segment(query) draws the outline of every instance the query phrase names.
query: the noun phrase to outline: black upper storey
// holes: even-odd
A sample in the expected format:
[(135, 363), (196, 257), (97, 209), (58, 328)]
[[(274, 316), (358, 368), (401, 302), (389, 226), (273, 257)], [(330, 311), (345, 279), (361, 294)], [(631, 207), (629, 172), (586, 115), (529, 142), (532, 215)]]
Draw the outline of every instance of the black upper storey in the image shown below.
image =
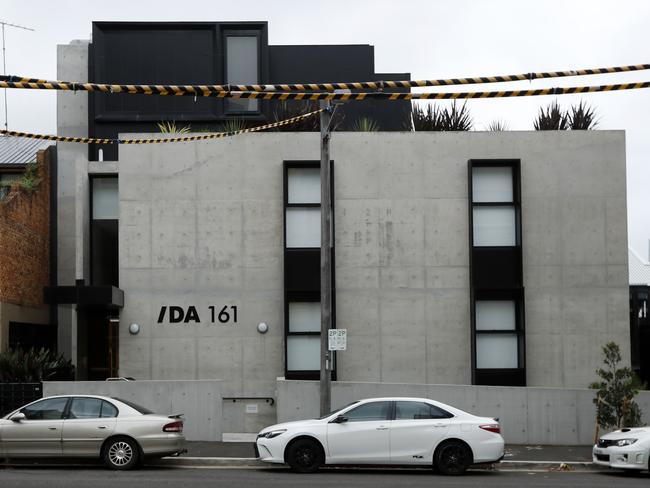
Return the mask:
[[(409, 73), (374, 73), (374, 47), (369, 45), (322, 45), (268, 46), (268, 26), (266, 22), (93, 22), (93, 41), (89, 49), (89, 82), (143, 84), (225, 84), (225, 37), (234, 33), (259, 36), (259, 83), (293, 83), (370, 81), (411, 79)], [(174, 120), (179, 126), (191, 125), (193, 130), (217, 130), (222, 121), (233, 116), (225, 114), (225, 102), (216, 98), (89, 93), (89, 137), (116, 138), (119, 133), (158, 132), (157, 122)], [(370, 117), (378, 123), (380, 130), (389, 131), (404, 130), (406, 115), (410, 109), (410, 101), (389, 101), (368, 100), (360, 102), (353, 101), (340, 106), (344, 120), (336, 130), (349, 130), (359, 117)], [(263, 101), (259, 113), (241, 116), (261, 124), (272, 119), (274, 101)], [(103, 148), (104, 160), (118, 160), (118, 147), (110, 145), (98, 146), (90, 145), (90, 159), (96, 161), (99, 147)]]

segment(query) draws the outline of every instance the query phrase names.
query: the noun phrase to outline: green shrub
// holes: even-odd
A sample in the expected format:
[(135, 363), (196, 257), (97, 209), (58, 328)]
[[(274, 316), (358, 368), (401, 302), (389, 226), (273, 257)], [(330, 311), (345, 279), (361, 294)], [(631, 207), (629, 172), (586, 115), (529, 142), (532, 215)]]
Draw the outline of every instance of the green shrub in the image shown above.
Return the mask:
[(10, 349), (0, 354), (0, 382), (6, 383), (37, 382), (48, 380), (69, 380), (74, 379), (74, 367), (71, 361), (64, 358), (62, 354), (58, 354), (46, 348), (24, 350), (20, 348)]

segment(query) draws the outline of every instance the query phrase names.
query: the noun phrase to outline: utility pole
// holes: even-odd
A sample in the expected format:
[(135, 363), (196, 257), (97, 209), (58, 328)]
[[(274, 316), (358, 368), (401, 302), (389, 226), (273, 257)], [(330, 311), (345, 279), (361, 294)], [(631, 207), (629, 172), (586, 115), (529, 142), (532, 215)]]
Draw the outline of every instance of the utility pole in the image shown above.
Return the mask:
[(330, 126), (332, 115), (332, 106), (329, 101), (321, 101), (320, 105), (323, 110), (320, 115), (321, 155), (320, 170), (321, 198), (321, 244), (320, 277), (321, 318), (320, 365), (320, 415), (324, 416), (331, 411), (331, 353), (328, 349), (328, 332), (331, 327), (332, 317), (332, 264), (331, 243), (332, 239), (331, 232), (332, 228), (331, 179), (330, 156)]
[[(5, 26), (17, 28), (30, 31), (34, 31), (34, 29), (2, 21), (0, 21), (0, 24), (2, 28), (2, 48), (3, 70), (3, 75), (6, 75), (6, 58), (5, 35)], [(8, 130), (8, 120), (7, 97), (7, 90), (5, 87), (4, 92), (4, 101), (5, 123), (5, 130)]]

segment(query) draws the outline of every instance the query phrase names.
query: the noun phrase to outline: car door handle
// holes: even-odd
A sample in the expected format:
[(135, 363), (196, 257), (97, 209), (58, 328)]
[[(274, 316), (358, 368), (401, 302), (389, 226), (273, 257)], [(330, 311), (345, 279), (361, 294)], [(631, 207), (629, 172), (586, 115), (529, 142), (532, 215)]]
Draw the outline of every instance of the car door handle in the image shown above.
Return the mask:
[(104, 426), (98, 426), (98, 429), (105, 429), (108, 427)]
[(439, 423), (432, 425), (436, 428), (441, 428), (446, 426), (446, 424), (442, 423)]
[(53, 430), (57, 430), (57, 428), (55, 427), (48, 427), (48, 430), (55, 431)]
[(384, 426), (379, 426), (381, 427), (377, 427), (376, 430), (388, 430), (388, 427)]

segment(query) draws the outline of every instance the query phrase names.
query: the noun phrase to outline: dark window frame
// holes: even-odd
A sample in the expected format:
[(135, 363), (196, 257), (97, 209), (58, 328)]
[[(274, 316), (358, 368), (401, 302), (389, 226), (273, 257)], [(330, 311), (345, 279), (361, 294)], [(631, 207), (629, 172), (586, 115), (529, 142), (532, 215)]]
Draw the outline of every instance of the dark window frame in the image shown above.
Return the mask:
[[(320, 376), (320, 370), (288, 370), (288, 336), (321, 336), (321, 332), (289, 332), (289, 302), (320, 302), (320, 277), (317, 281), (319, 285), (310, 289), (304, 288), (290, 288), (287, 279), (290, 274), (291, 258), (303, 255), (317, 254), (320, 261), (320, 246), (312, 248), (288, 248), (286, 244), (287, 228), (286, 216), (288, 208), (321, 208), (321, 203), (288, 203), (288, 177), (289, 169), (298, 168), (320, 168), (320, 161), (312, 160), (292, 160), (283, 162), (283, 217), (284, 281), (284, 367), (286, 379), (317, 380)], [(336, 327), (335, 279), (334, 262), (335, 255), (334, 248), (334, 242), (332, 242), (332, 328)], [(332, 211), (334, 208), (334, 172), (333, 161), (330, 161), (331, 169), (331, 191)], [(332, 352), (332, 379), (337, 380), (337, 363), (336, 352)], [(334, 236), (335, 223), (334, 218), (334, 212), (332, 212), (332, 236)]]
[[(220, 43), (223, 62), (221, 67), (224, 83), (227, 83), (227, 64), (228, 60), (227, 41), (228, 37), (255, 37), (257, 40), (257, 60), (258, 80), (254, 83), (245, 83), (248, 84), (262, 84), (264, 66), (263, 59), (263, 48), (264, 34), (261, 29), (252, 29), (248, 26), (237, 28), (234, 26), (222, 26)], [(222, 115), (226, 117), (242, 117), (254, 119), (263, 115), (262, 100), (257, 99), (257, 110), (246, 111), (234, 110), (229, 110), (227, 101), (223, 100)]]
[[(472, 384), (510, 386), (526, 386), (525, 304), (525, 295), (523, 285), (521, 203), (521, 159), (469, 159), (468, 164), (468, 184), (470, 284), (471, 369)], [(474, 208), (483, 207), (496, 207), (499, 206), (515, 207), (515, 246), (474, 246), (473, 218)], [(510, 167), (512, 171), (513, 198), (511, 202), (473, 202), (473, 169), (477, 167)], [(518, 349), (517, 354), (518, 366), (514, 368), (477, 368), (477, 336), (492, 334), (516, 335)], [(515, 330), (476, 330), (476, 302), (480, 300), (510, 300), (515, 302)], [(516, 277), (509, 287), (495, 280), (492, 286), (486, 278), (477, 276), (477, 259), (488, 257), (491, 252), (501, 253), (512, 250), (509, 266), (512, 273)], [(481, 253), (475, 253), (478, 248)]]

